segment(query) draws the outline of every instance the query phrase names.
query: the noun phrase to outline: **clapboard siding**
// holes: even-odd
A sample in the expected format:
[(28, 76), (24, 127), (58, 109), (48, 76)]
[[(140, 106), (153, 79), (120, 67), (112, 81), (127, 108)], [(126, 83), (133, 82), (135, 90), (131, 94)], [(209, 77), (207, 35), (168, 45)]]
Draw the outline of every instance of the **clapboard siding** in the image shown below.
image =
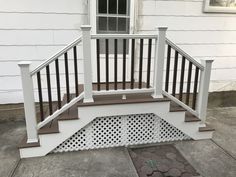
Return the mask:
[[(0, 103), (22, 102), (21, 84), (20, 71), (17, 63), (23, 60), (32, 61), (32, 69), (34, 68), (42, 62), (50, 57), (81, 35), (80, 26), (88, 23), (88, 14), (87, 1), (81, 0), (69, 0), (71, 1), (63, 0), (58, 1), (56, 0), (48, 0), (47, 2), (38, 0), (30, 1), (32, 0), (22, 0), (19, 2), (15, 0), (0, 0), (0, 3), (5, 5), (0, 7), (0, 62)], [(78, 49), (79, 80), (82, 81), (82, 56), (81, 45)], [(55, 93), (55, 74), (54, 63), (51, 68), (52, 78), (52, 89)], [(45, 70), (42, 73), (43, 85), (46, 86)], [(73, 70), (70, 69), (71, 86), (73, 86)], [(72, 66), (72, 53), (69, 53), (69, 65)], [(64, 73), (64, 63), (61, 61), (60, 70)], [(65, 81), (65, 77), (62, 73), (61, 81), (62, 87)], [(44, 91), (45, 95), (47, 95), (45, 89)]]
[(0, 46), (11, 46), (18, 45), (22, 46), (27, 45), (31, 45), (35, 46), (40, 45), (66, 45), (75, 39), (75, 37), (81, 35), (81, 31), (79, 30), (0, 30)]
[(168, 26), (167, 37), (170, 39), (198, 61), (201, 59), (214, 59), (211, 80), (210, 91), (217, 91), (236, 89), (236, 14), (204, 13), (202, 12), (204, 0), (139, 0), (138, 9), (138, 19), (136, 29), (137, 33), (151, 33), (155, 32), (155, 28), (159, 26)]
[(0, 12), (7, 12), (11, 13), (14, 12), (33, 13), (31, 12), (40, 13), (38, 12), (47, 13), (72, 13), (83, 14), (87, 13), (87, 1), (85, 0), (59, 0), (61, 1), (55, 0), (49, 0), (45, 1), (35, 0), (21, 0), (20, 3), (16, 0), (0, 0), (0, 4), (5, 4), (0, 8)]

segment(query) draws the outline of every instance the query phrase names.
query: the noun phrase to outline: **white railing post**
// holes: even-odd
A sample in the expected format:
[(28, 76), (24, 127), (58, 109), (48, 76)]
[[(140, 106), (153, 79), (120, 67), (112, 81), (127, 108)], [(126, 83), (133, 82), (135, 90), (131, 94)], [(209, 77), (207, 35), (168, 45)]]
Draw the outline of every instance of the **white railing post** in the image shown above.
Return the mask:
[(207, 110), (208, 98), (208, 94), (210, 82), (210, 78), (212, 65), (213, 60), (201, 60), (202, 65), (204, 66), (204, 70), (201, 72), (200, 79), (199, 92), (197, 102), (197, 110), (196, 108), (199, 117), (203, 126), (205, 125)]
[(93, 102), (92, 87), (92, 71), (91, 54), (91, 26), (89, 25), (83, 25), (81, 26), (82, 34), (83, 52), (83, 56), (84, 74), (84, 102)]
[(23, 90), (24, 106), (25, 116), (27, 135), (27, 143), (33, 143), (38, 142), (37, 124), (36, 120), (36, 116), (35, 103), (34, 96), (33, 83), (32, 78), (30, 72), (30, 63), (32, 62), (21, 62), (17, 64), (20, 68), (21, 72), (22, 86)]
[(163, 98), (162, 92), (163, 78), (164, 60), (165, 53), (166, 35), (167, 27), (158, 27), (158, 39), (156, 39), (155, 55), (154, 70), (154, 83), (153, 81), (154, 92), (152, 96), (154, 98)]

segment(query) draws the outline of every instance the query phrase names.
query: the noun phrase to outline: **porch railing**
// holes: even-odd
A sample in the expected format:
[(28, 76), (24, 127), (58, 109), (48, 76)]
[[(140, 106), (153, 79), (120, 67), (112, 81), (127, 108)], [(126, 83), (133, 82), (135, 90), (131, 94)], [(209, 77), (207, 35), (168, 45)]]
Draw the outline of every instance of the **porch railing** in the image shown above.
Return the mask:
[[(81, 27), (83, 35), (52, 57), (44, 62), (31, 72), (30, 69), (30, 63), (26, 62), (18, 63), (21, 69), (24, 98), (25, 112), (28, 142), (38, 142), (38, 136), (37, 131), (83, 98), (83, 102), (94, 102), (93, 95), (123, 94), (136, 93), (150, 93), (155, 98), (162, 98), (165, 96), (183, 107), (193, 114), (197, 116), (205, 123), (211, 67), (212, 60), (205, 60), (200, 64), (171, 41), (166, 38), (167, 27), (160, 27), (156, 34), (147, 35), (143, 34), (101, 34), (91, 35), (91, 26), (85, 25)], [(40, 109), (40, 119), (38, 123), (36, 120), (36, 116), (33, 79), (36, 75), (38, 98)], [(83, 76), (83, 80), (79, 81), (78, 72), (78, 52), (77, 47), (82, 44)], [(53, 108), (53, 103), (51, 83), (52, 76), (51, 71), (52, 67), (55, 71), (56, 92), (57, 98)], [(42, 86), (42, 71), (45, 71), (46, 80), (47, 100), (43, 99)], [(62, 85), (60, 81), (63, 74), (65, 81), (65, 89), (66, 97), (64, 106), (61, 101), (61, 91)], [(48, 101), (48, 115), (45, 117), (44, 102)], [(71, 75), (73, 77), (75, 89), (71, 91)], [(60, 65), (63, 59), (64, 65), (64, 74), (60, 69)], [(79, 83), (83, 84), (83, 90), (79, 94)], [(101, 47), (103, 41), (104, 53), (101, 52)], [(69, 60), (73, 61), (69, 70)], [(70, 97), (74, 90), (75, 98)], [(111, 50), (109, 44), (111, 44), (115, 47)], [(96, 55), (93, 57), (93, 48)], [(70, 53), (72, 59), (68, 58)], [(72, 67), (74, 72), (70, 73)], [(97, 86), (94, 90), (93, 84)], [(93, 69), (94, 63), (96, 67)], [(181, 56), (181, 61), (178, 57)]]

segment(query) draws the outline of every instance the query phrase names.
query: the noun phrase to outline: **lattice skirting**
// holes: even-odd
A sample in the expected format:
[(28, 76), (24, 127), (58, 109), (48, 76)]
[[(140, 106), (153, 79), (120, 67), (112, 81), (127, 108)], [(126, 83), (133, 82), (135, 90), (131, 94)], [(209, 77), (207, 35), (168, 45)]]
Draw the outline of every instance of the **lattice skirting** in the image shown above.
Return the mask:
[(89, 149), (93, 149), (111, 147), (126, 146), (131, 145), (152, 143), (172, 141), (181, 140), (191, 139), (191, 138), (164, 120), (160, 118), (153, 114), (140, 114), (136, 115), (116, 116), (103, 117), (97, 118), (85, 127), (77, 132), (71, 137), (54, 149), (53, 152), (60, 152), (75, 151)]

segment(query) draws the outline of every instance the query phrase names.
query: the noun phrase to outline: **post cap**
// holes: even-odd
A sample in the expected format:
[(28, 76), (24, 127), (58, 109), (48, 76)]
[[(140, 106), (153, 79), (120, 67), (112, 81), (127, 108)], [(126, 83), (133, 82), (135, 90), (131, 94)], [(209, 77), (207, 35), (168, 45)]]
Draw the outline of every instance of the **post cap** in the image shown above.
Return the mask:
[(33, 62), (29, 61), (22, 61), (18, 63), (18, 66), (28, 66)]
[(161, 31), (165, 31), (169, 28), (165, 26), (160, 26), (162, 27), (156, 27), (157, 30)]
[(211, 63), (215, 60), (213, 59), (201, 59), (202, 62)]
[(81, 25), (81, 30), (84, 31), (90, 31), (92, 27), (90, 26), (92, 25)]

